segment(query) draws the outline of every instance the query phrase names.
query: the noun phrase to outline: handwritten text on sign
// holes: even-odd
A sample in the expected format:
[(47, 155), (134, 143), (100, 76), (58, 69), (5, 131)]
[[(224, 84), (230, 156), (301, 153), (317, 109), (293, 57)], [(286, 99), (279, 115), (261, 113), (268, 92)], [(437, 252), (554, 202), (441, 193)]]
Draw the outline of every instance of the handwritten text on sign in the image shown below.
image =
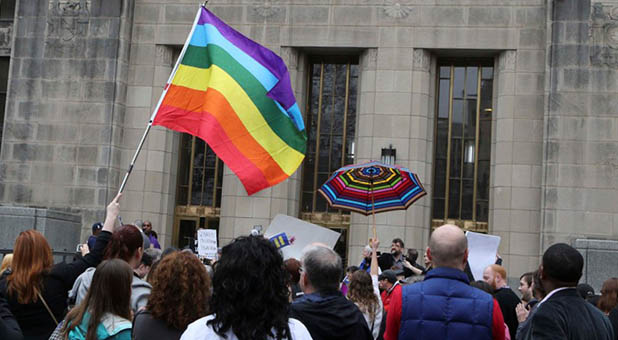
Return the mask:
[(205, 257), (209, 259), (215, 259), (217, 254), (217, 237), (216, 230), (206, 229), (198, 229), (198, 255)]

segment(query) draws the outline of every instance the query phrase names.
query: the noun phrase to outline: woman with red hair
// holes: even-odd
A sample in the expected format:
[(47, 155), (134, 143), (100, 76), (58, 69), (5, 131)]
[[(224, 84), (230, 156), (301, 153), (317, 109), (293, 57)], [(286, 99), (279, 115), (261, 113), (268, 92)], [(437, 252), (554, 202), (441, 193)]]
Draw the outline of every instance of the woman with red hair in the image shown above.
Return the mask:
[(44, 236), (36, 230), (28, 230), (20, 233), (15, 242), (13, 251), (12, 272), (0, 281), (0, 295), (6, 297), (11, 311), (17, 320), (25, 339), (48, 339), (59, 321), (63, 319), (67, 304), (67, 294), (77, 277), (89, 267), (96, 266), (101, 262), (104, 251), (111, 237), (114, 224), (119, 212), (118, 196), (108, 205), (105, 224), (91, 252), (75, 262), (53, 264), (52, 250)]

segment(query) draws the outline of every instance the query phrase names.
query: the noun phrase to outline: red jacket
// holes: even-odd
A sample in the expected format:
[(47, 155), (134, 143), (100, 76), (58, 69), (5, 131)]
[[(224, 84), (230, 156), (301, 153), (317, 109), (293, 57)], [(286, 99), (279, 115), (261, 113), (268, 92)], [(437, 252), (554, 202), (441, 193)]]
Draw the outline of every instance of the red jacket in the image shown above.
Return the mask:
[(401, 285), (397, 281), (394, 286), (393, 285), (389, 291), (385, 290), (381, 293), (381, 297), (385, 311), (388, 312), (389, 305), (391, 301), (396, 300), (402, 301), (401, 300), (402, 295), (401, 290)]

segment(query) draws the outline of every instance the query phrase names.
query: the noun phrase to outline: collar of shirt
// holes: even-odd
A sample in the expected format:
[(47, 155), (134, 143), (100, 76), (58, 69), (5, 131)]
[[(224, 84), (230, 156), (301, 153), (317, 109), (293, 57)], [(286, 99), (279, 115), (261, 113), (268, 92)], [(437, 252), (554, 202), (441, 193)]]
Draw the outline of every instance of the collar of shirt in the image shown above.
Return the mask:
[(387, 290), (387, 294), (390, 294), (394, 289), (398, 284), (399, 286), (399, 281), (396, 281), (391, 288)]
[(537, 308), (544, 302), (550, 298), (551, 296), (560, 291), (568, 289), (576, 289), (576, 287), (563, 287), (552, 290), (545, 298), (544, 298), (536, 305), (538, 305)]

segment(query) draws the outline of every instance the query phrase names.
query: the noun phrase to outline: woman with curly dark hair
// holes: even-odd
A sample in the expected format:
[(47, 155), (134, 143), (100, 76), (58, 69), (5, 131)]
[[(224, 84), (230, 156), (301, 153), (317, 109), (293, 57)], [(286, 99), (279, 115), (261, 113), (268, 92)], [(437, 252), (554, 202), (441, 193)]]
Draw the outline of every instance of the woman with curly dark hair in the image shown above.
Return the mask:
[(362, 313), (374, 338), (377, 339), (380, 334), (380, 330), (382, 321), (383, 307), (378, 286), (378, 272), (377, 249), (380, 241), (376, 240), (371, 242), (372, 253), (371, 258), (370, 274), (363, 270), (357, 270), (351, 276), (347, 293), (347, 297), (350, 301), (354, 302)]
[(206, 339), (248, 340), (261, 339), (291, 339), (300, 340), (312, 339), (305, 326), (297, 320), (288, 317), (289, 305), (288, 301), (287, 274), (283, 267), (283, 259), (271, 242), (261, 236), (249, 236), (238, 238), (223, 248), (221, 258), (215, 269), (213, 280), (213, 293), (210, 304), (210, 310), (213, 314), (193, 322), (182, 335), (181, 340)]
[(146, 308), (135, 315), (133, 332), (134, 340), (161, 339), (179, 339), (183, 332), (191, 322), (206, 315), (210, 293), (210, 279), (204, 266), (195, 255), (184, 252), (174, 252), (160, 261), (155, 271), (149, 275), (153, 286)]

